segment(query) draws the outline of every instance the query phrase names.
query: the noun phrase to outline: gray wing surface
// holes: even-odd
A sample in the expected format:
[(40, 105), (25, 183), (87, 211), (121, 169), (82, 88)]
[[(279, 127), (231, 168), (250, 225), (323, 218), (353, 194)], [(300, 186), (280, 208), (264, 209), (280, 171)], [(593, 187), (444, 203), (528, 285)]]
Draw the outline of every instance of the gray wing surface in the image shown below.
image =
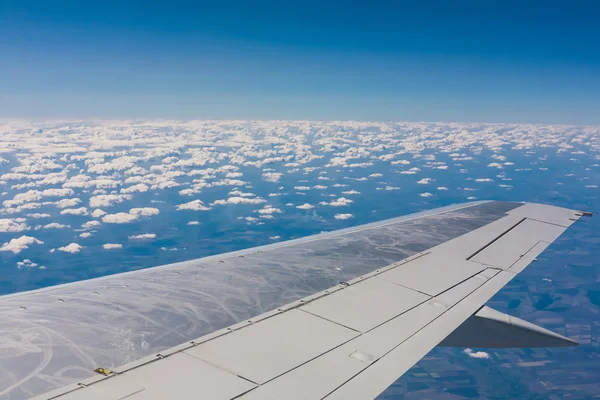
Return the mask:
[[(367, 399), (376, 397), (436, 345), (463, 346), (470, 336), (451, 333), (465, 331), (480, 339), (475, 330), (485, 331), (489, 347), (573, 345), (564, 337), (482, 306), (580, 216), (582, 212), (544, 205), (502, 202), (478, 202), (448, 207), (333, 232), (216, 256), (0, 297), (0, 397), (10, 399), (36, 398), (43, 399), (245, 399)], [(93, 372), (100, 367), (107, 375)]]

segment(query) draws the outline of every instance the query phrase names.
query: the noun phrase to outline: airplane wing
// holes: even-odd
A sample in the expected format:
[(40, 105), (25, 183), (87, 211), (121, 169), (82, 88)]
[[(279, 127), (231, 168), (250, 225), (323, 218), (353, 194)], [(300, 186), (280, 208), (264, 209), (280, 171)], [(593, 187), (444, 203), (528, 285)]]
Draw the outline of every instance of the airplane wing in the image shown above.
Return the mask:
[(486, 302), (575, 221), (588, 213), (538, 204), (491, 201), (457, 205), (337, 231), (211, 257), (0, 297), (0, 397), (13, 400), (26, 398), (71, 400), (122, 399), (134, 400), (149, 399), (372, 399), (382, 392), (435, 346), (506, 347), (566, 346), (577, 344), (555, 333), (483, 306)]

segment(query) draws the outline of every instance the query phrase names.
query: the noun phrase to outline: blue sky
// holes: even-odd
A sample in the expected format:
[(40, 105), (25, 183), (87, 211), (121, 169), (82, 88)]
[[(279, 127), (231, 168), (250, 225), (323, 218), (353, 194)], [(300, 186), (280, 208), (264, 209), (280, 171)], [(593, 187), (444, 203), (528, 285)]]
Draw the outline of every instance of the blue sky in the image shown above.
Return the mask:
[(212, 2), (20, 1), (4, 0), (0, 5), (0, 117), (63, 118), (228, 118), (285, 119), (428, 120), (600, 124), (600, 35), (596, 20), (600, 7), (593, 1), (556, 2), (470, 1), (326, 2), (304, 1)]

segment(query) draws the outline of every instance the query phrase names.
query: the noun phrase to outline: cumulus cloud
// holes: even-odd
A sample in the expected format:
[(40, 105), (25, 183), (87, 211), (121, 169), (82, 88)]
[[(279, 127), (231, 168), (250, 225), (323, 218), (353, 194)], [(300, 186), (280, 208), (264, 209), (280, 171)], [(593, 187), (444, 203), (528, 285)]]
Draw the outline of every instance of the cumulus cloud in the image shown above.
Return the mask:
[(417, 184), (421, 184), (426, 185), (424, 184), (429, 184), (433, 181), (432, 180), (431, 178), (424, 178), (420, 180), (417, 183)]
[(9, 251), (17, 254), (24, 250), (26, 250), (30, 245), (35, 244), (43, 244), (44, 242), (33, 237), (24, 235), (18, 238), (12, 239), (8, 242), (3, 243), (1, 247), (0, 246), (0, 251)]
[(477, 182), (493, 182), (493, 179), (489, 178), (478, 178), (473, 181)]
[(296, 207), (296, 208), (300, 209), (305, 210), (313, 209), (314, 207), (313, 205), (306, 203), (303, 204)]
[(143, 208), (132, 208), (129, 213), (121, 212), (113, 214), (107, 214), (102, 217), (103, 223), (118, 224), (130, 223), (140, 219), (142, 217), (147, 217), (157, 215), (160, 213), (159, 209), (150, 207), (145, 207)]
[(78, 215), (83, 216), (88, 215), (88, 212), (86, 207), (79, 207), (81, 208), (71, 209), (65, 209), (60, 212), (61, 215)]
[(266, 202), (266, 200), (261, 198), (248, 198), (236, 196), (235, 196), (225, 199), (221, 200), (217, 200), (211, 204), (213, 205), (217, 205), (238, 204), (258, 204)]
[(469, 348), (466, 349), (462, 352), (472, 358), (483, 359), (487, 359), (491, 358), (490, 354), (486, 352), (480, 351), (476, 351), (476, 352)]
[(198, 199), (190, 202), (177, 205), (176, 208), (178, 210), (183, 210), (202, 211), (206, 211), (211, 209), (212, 208), (206, 206), (201, 200)]
[(84, 247), (76, 243), (69, 243), (71, 244), (61, 247), (59, 247), (58, 250), (64, 252), (74, 254), (79, 253), (83, 248)]
[(448, 189), (448, 188), (444, 186), (439, 186), (441, 187), (437, 187), (437, 190), (443, 191), (447, 191)]
[(100, 209), (95, 209), (91, 214), (91, 216), (95, 218), (99, 218), (107, 214), (106, 212)]
[(59, 229), (70, 228), (70, 225), (67, 225), (54, 222), (55, 223), (50, 223), (43, 226), (41, 227), (44, 229)]
[(264, 209), (254, 210), (260, 214), (264, 215), (267, 214), (282, 213), (283, 211), (279, 208), (272, 207), (271, 205), (268, 205), (263, 208)]
[(200, 222), (198, 221), (188, 221), (186, 225), (192, 226), (195, 225), (200, 225)]
[(0, 232), (22, 232), (31, 228), (25, 223), (27, 219), (23, 218), (0, 218)]
[(126, 194), (140, 192), (147, 192), (149, 188), (146, 184), (140, 183), (141, 184), (134, 185), (126, 188), (122, 188), (120, 191), (121, 193)]
[(347, 195), (356, 195), (361, 194), (361, 192), (354, 190), (351, 190), (347, 191), (343, 191), (342, 194)]
[(69, 188), (53, 188), (49, 189), (46, 189), (42, 191), (42, 196), (47, 197), (63, 197), (70, 196), (74, 194), (73, 190)]
[(89, 207), (94, 208), (109, 207), (115, 204), (121, 203), (127, 200), (131, 200), (133, 196), (125, 194), (110, 194), (108, 195), (99, 195), (91, 197), (89, 201)]
[(349, 219), (354, 217), (354, 215), (350, 213), (345, 213), (341, 214), (335, 214), (334, 217), (335, 219), (340, 220), (344, 220)]
[(79, 237), (83, 238), (87, 238), (92, 236), (93, 235), (89, 232), (84, 232), (80, 234)]
[(279, 181), (283, 174), (281, 173), (268, 172), (262, 174), (262, 178), (266, 181), (275, 183)]
[(78, 198), (72, 198), (70, 199), (60, 199), (62, 200), (56, 202), (56, 206), (59, 208), (68, 208), (73, 207), (80, 203), (82, 201)]
[(345, 206), (349, 205), (349, 204), (353, 203), (353, 200), (348, 199), (344, 197), (341, 197), (336, 200), (334, 200), (328, 203), (326, 202), (322, 202), (319, 204), (323, 205), (327, 205), (336, 207)]
[(430, 197), (434, 195), (428, 192), (423, 192), (425, 193), (421, 193), (420, 196), (423, 197)]
[(29, 259), (25, 259), (22, 261), (17, 262), (17, 265), (18, 269), (25, 268), (35, 268), (39, 266), (39, 270), (40, 269), (45, 269), (45, 267), (44, 266), (40, 266), (37, 263), (33, 262)]
[(487, 167), (494, 168), (502, 169), (504, 167), (501, 164), (494, 162), (493, 163), (489, 163), (487, 166)]
[(128, 237), (131, 240), (148, 240), (156, 238), (156, 234), (152, 233), (147, 233), (145, 234), (132, 235)]
[(103, 243), (102, 247), (107, 250), (117, 249), (121, 249), (123, 247), (122, 244), (108, 243), (104, 244)]

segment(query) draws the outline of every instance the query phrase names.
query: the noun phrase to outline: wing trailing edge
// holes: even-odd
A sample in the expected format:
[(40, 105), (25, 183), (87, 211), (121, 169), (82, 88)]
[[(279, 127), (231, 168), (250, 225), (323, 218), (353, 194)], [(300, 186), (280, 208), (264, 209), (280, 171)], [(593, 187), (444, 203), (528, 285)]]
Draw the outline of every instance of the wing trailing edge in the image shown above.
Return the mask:
[(469, 318), (441, 342), (438, 346), (451, 347), (502, 348), (542, 348), (577, 346), (577, 342), (542, 327), (485, 306)]

